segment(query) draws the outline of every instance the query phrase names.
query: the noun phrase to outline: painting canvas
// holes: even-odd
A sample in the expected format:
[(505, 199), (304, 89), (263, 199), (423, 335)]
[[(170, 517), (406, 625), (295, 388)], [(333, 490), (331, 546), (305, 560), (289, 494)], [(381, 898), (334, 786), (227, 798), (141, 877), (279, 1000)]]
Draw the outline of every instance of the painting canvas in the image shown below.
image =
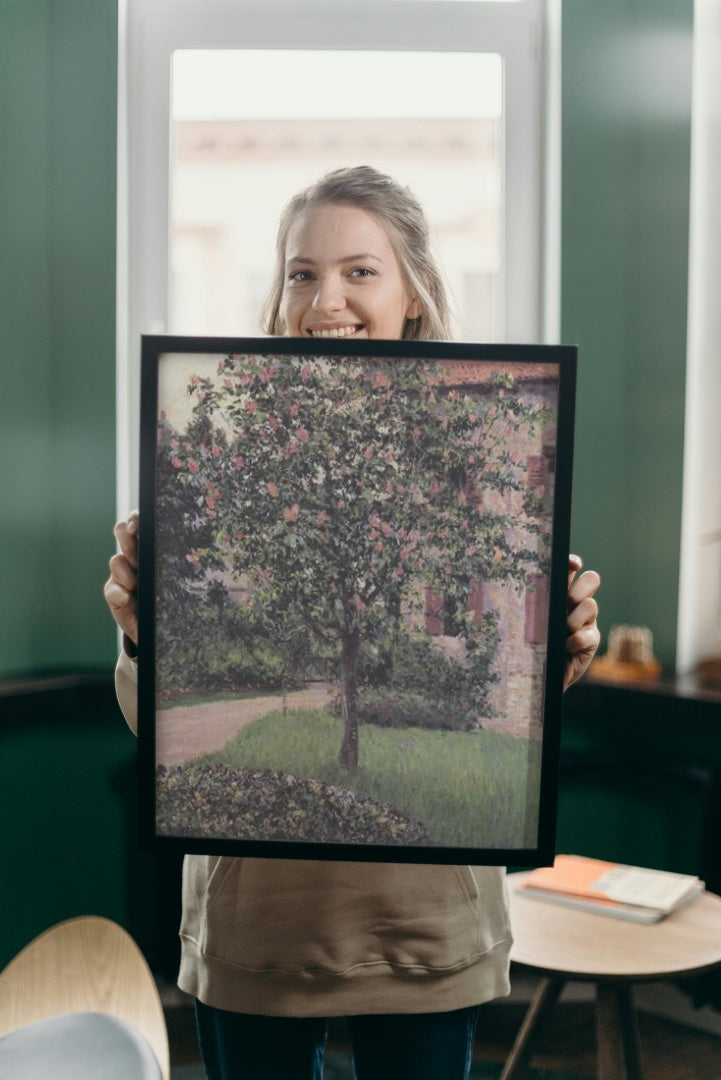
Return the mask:
[(142, 837), (145, 845), (198, 852), (348, 860), (540, 864), (552, 858), (564, 651), (575, 363), (574, 348), (372, 341), (147, 337), (143, 342), (142, 390), (139, 679)]

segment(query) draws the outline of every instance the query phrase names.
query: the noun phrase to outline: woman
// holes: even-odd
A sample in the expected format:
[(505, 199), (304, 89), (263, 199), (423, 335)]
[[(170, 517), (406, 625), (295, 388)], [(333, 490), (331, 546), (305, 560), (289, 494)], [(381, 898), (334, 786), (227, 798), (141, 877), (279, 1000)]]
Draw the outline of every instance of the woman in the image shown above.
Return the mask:
[[(209, 1080), (320, 1078), (328, 1016), (348, 1016), (358, 1080), (460, 1080), (468, 1076), (477, 1012), (483, 1002), (507, 994), (511, 938), (503, 868), (317, 862), (187, 856), (184, 864), (180, 986), (196, 998), (201, 1051)], [(447, 339), (450, 335), (448, 306), (442, 279), (430, 253), (426, 218), (415, 196), (389, 178), (368, 167), (337, 170), (297, 195), (284, 211), (279, 228), (275, 279), (267, 307), (265, 328), (269, 333), (308, 337)], [(118, 696), (129, 724), (135, 724), (137, 616), (135, 603), (138, 519), (136, 512), (114, 529), (122, 552), (111, 559), (105, 597), (126, 638), (117, 673)], [(576, 681), (588, 666), (599, 642), (594, 595), (600, 580), (593, 571), (576, 576), (582, 562), (573, 556), (569, 566), (569, 606), (565, 687)]]

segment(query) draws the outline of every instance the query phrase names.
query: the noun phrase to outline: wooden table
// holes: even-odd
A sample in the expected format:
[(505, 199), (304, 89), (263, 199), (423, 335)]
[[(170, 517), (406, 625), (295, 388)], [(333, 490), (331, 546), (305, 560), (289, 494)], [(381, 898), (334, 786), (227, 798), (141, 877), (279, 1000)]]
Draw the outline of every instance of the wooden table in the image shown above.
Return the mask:
[(721, 966), (721, 898), (708, 891), (656, 924), (642, 924), (578, 910), (526, 897), (516, 887), (526, 874), (508, 874), (514, 944), (510, 956), (514, 962), (543, 975), (501, 1075), (501, 1080), (517, 1080), (522, 1077), (531, 1057), (536, 1034), (567, 981), (594, 982), (596, 989), (596, 1020), (599, 1080), (642, 1080), (636, 1019), (633, 1008), (632, 984), (693, 975)]

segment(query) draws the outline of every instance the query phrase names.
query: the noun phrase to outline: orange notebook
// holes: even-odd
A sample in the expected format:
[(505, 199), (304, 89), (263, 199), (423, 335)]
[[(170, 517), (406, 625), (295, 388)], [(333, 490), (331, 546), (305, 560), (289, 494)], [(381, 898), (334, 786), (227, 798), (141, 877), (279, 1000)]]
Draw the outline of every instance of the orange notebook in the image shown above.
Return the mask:
[(696, 876), (660, 871), (573, 855), (557, 855), (553, 867), (544, 867), (531, 871), (519, 886), (527, 896), (582, 909), (645, 922), (657, 921), (703, 891), (705, 885)]

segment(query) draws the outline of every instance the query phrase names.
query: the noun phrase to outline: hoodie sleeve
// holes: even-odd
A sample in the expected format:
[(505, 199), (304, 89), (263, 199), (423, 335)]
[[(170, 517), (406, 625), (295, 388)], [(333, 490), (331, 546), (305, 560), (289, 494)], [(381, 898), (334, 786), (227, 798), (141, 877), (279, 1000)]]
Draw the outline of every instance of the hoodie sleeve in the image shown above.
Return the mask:
[(115, 685), (117, 698), (126, 721), (133, 732), (137, 735), (137, 700), (138, 670), (137, 659), (133, 658), (124, 647), (118, 659), (115, 672)]

